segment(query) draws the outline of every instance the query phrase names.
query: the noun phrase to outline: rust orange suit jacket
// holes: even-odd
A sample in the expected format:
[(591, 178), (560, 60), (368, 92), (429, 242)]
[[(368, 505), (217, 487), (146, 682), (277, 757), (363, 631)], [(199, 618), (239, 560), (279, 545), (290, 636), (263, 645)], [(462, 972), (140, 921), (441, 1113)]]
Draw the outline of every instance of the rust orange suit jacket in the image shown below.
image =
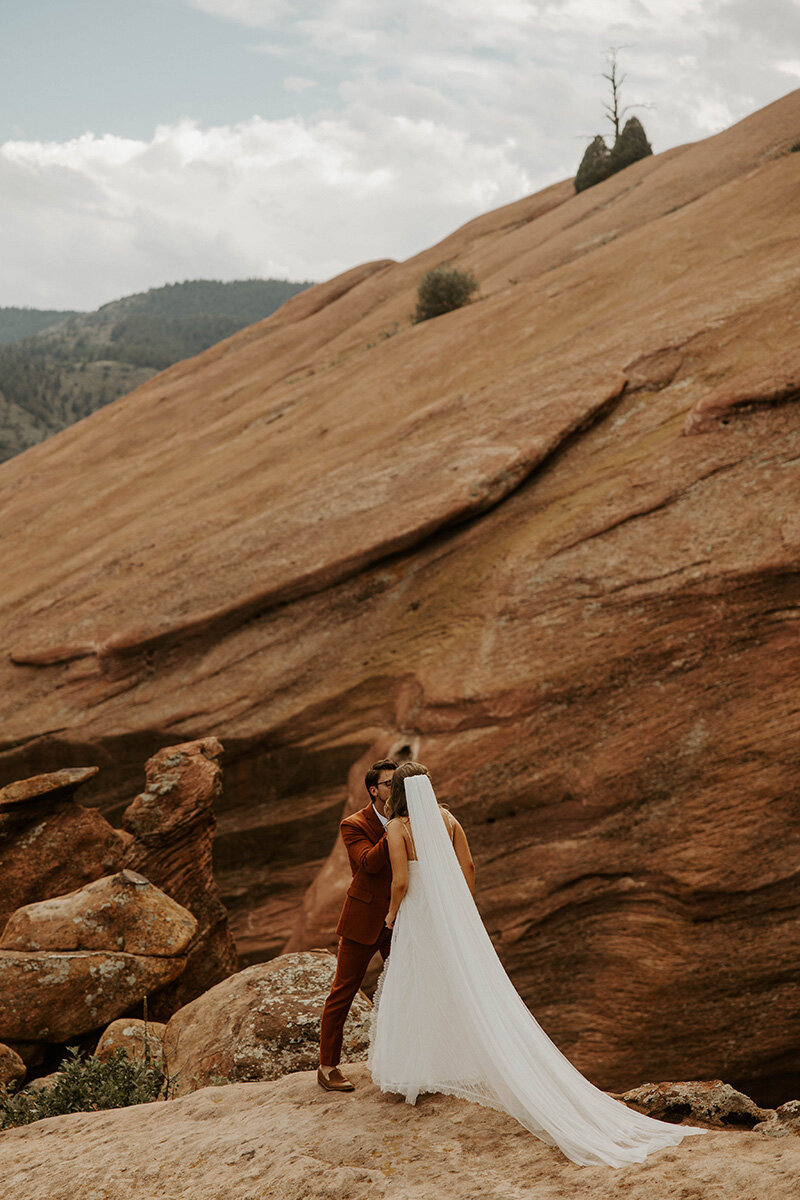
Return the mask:
[(387, 842), (384, 833), (384, 829), (371, 803), (340, 823), (340, 832), (347, 850), (353, 877), (336, 930), (336, 934), (365, 945), (370, 945), (378, 942), (389, 907), (391, 888), (391, 868)]

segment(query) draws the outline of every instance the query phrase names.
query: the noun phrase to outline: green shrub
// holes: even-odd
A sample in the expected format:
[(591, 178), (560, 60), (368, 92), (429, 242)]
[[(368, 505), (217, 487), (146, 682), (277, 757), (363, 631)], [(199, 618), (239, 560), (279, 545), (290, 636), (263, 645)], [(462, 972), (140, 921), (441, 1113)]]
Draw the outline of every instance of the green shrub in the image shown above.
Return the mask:
[(653, 152), (641, 122), (635, 117), (631, 117), (626, 122), (610, 153), (611, 167), (613, 172), (620, 170), (645, 157), (651, 156)]
[(651, 155), (653, 152), (641, 122), (635, 117), (630, 117), (610, 150), (602, 135), (596, 135), (586, 149), (574, 180), (575, 191), (580, 192), (599, 183), (638, 160)]
[(16, 1092), (0, 1086), (0, 1129), (23, 1125), (48, 1117), (69, 1113), (117, 1108), (153, 1101), (158, 1097), (164, 1083), (164, 1074), (160, 1067), (152, 1065), (148, 1051), (144, 1061), (129, 1058), (124, 1049), (117, 1049), (107, 1061), (83, 1057), (75, 1047), (68, 1047), (69, 1057), (64, 1059), (53, 1084), (39, 1090)]
[(574, 182), (575, 192), (580, 192), (608, 178), (614, 172), (610, 162), (611, 156), (605, 141), (601, 135), (596, 135), (587, 148), (580, 163)]
[(411, 321), (417, 324), (468, 304), (479, 285), (473, 274), (454, 268), (440, 266), (429, 271), (423, 276), (417, 291), (417, 303)]

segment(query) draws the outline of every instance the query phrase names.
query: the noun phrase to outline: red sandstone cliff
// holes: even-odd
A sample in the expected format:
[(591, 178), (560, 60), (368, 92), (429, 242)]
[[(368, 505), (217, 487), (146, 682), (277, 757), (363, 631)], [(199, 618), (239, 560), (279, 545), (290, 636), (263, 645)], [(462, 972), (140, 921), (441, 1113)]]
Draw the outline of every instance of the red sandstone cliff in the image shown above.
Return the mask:
[[(101, 763), (94, 799), (113, 814), (137, 792), (141, 759), (166, 744), (213, 734), (226, 745), (226, 790), (215, 853), (225, 900), (237, 913), (241, 950), (253, 957), (279, 949), (291, 931), (315, 944), (326, 935), (341, 882), (335, 860), (300, 912), (304, 894), (331, 850), (352, 764), (406, 745), (431, 767), (438, 789), (469, 829), (479, 867), (479, 901), (506, 965), (547, 1031), (595, 1082), (620, 1089), (646, 1078), (725, 1077), (770, 1102), (797, 1093), (800, 874), (798, 864), (800, 462), (798, 296), (800, 267), (800, 91), (712, 139), (647, 159), (576, 197), (569, 181), (478, 219), (411, 262), (368, 264), (298, 296), (272, 317), (150, 381), (136, 392), (0, 467), (3, 554), (0, 782), (85, 760)], [(443, 259), (476, 272), (482, 297), (468, 308), (413, 328), (407, 323), (420, 274)]]

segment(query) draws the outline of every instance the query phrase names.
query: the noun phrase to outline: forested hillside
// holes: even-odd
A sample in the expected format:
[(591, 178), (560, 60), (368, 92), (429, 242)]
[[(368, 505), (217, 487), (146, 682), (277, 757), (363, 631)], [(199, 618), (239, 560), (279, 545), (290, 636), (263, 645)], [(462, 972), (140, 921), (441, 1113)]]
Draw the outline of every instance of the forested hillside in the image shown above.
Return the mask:
[(309, 283), (256, 279), (226, 283), (211, 280), (183, 281), (114, 301), (91, 313), (55, 312), (16, 308), (0, 309), (0, 461), (7, 459), (128, 392), (173, 363), (201, 352), (242, 328), (268, 316)]
[(1, 307), (0, 312), (0, 345), (5, 345), (36, 334), (70, 317), (82, 315), (76, 311), (68, 310), (42, 310), (26, 307)]

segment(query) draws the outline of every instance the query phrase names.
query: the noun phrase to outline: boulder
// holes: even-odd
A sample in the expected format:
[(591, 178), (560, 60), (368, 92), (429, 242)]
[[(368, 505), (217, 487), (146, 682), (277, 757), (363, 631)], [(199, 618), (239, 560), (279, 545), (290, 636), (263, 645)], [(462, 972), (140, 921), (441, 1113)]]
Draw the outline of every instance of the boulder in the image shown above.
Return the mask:
[(23, 1042), (61, 1042), (104, 1026), (144, 998), (177, 978), (186, 966), (185, 952), (197, 928), (193, 916), (138, 874), (127, 869), (66, 895), (26, 907), (8, 921), (0, 951), (0, 1038)]
[(20, 951), (0, 950), (0, 1040), (64, 1043), (77, 1036), (105, 1026), (143, 999), (176, 978), (184, 968), (185, 959), (135, 955), (122, 952), (100, 951)]
[(147, 877), (193, 915), (198, 923), (197, 935), (189, 953), (186, 969), (178, 982), (153, 999), (153, 1016), (167, 1018), (179, 1007), (204, 992), (236, 970), (236, 950), (213, 873), (212, 850), (216, 825), (214, 806), (222, 792), (222, 776), (219, 760), (223, 748), (215, 738), (208, 738), (166, 748), (149, 759), (146, 765), (146, 789), (127, 806), (122, 820), (132, 839), (125, 853), (125, 865)]
[(94, 1057), (105, 1062), (119, 1049), (123, 1049), (129, 1058), (144, 1061), (148, 1058), (153, 1066), (160, 1067), (163, 1063), (163, 1039), (166, 1027), (163, 1023), (138, 1020), (133, 1018), (124, 1018), (112, 1022), (103, 1033), (94, 1051)]
[(14, 1041), (9, 1039), (6, 1043), (19, 1057), (27, 1068), (37, 1067), (42, 1063), (45, 1057), (46, 1050), (46, 1046), (40, 1042), (28, 1041)]
[[(175, 1081), (178, 1094), (221, 1081), (244, 1081), (272, 1079), (319, 1064), (320, 1015), (334, 977), (336, 960), (328, 951), (312, 951), (284, 955), (267, 963), (253, 965), (220, 983), (175, 1014), (168, 1023), (164, 1041), (164, 1051), (169, 1077)], [(363, 994), (357, 995), (345, 1028), (344, 1057), (351, 1060), (367, 1056), (371, 1004)]]
[(4, 882), (0, 894), (0, 933), (10, 913), (26, 904), (70, 891), (118, 869), (131, 835), (113, 828), (98, 811), (81, 806), (74, 799), (75, 791), (98, 773), (98, 767), (59, 770), (14, 782), (0, 789), (0, 878)]
[(123, 951), (129, 954), (171, 958), (184, 955), (198, 928), (193, 915), (138, 873), (126, 869), (114, 875), (101, 879), (68, 894), (25, 906), (10, 917), (0, 939), (0, 950), (43, 951), (104, 950)]
[(629, 1105), (657, 1119), (679, 1123), (686, 1118), (687, 1122), (726, 1128), (751, 1129), (769, 1118), (771, 1111), (760, 1107), (748, 1096), (720, 1080), (711, 1081), (654, 1083), (644, 1084), (617, 1097)]
[(58, 1080), (60, 1072), (56, 1071), (45, 1075), (38, 1076), (27, 1083), (24, 1088), (24, 1092), (37, 1092), (47, 1090), (53, 1086)]
[(771, 1137), (783, 1137), (792, 1135), (796, 1136), (800, 1135), (800, 1100), (793, 1100), (784, 1103), (768, 1115), (764, 1121), (760, 1122), (753, 1127), (756, 1132), (763, 1133)]
[(17, 1084), (24, 1079), (26, 1072), (26, 1066), (19, 1054), (6, 1044), (0, 1043), (0, 1087)]

